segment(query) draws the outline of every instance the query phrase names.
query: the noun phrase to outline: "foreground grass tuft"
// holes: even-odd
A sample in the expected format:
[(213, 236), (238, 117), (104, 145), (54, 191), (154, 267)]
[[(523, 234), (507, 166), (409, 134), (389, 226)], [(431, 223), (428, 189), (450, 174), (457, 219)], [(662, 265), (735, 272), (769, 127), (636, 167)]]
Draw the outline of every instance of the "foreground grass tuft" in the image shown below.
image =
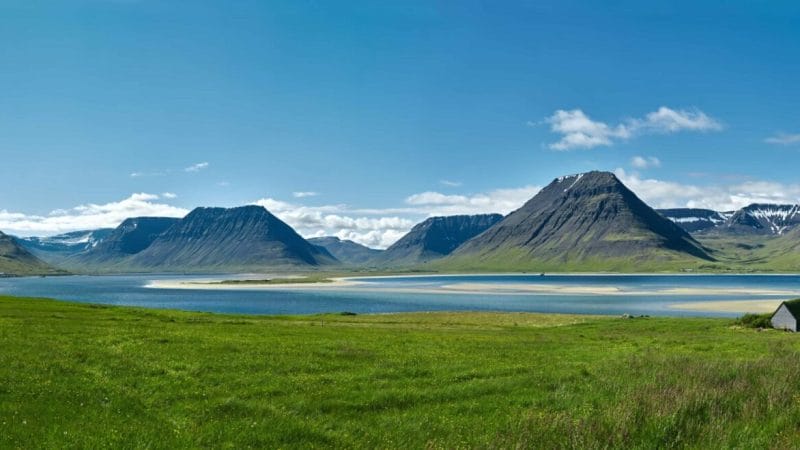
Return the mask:
[(773, 313), (763, 314), (759, 314), (747, 313), (737, 319), (735, 323), (740, 326), (750, 328), (763, 329), (772, 328), (771, 318), (772, 318)]
[(800, 438), (800, 335), (775, 331), (760, 332), (732, 325), (732, 320), (657, 318), (630, 320), (603, 317), (507, 313), (424, 313), (389, 315), (326, 315), (295, 317), (232, 316), (71, 304), (54, 301), (0, 297), (0, 448), (98, 448), (268, 447), (593, 448), (637, 447), (642, 448), (791, 448)]

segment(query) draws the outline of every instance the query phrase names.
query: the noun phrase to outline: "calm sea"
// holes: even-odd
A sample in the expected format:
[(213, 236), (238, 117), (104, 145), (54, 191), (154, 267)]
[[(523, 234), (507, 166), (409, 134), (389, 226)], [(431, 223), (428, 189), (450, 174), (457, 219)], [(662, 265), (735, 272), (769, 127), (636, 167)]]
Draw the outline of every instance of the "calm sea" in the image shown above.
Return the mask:
[[(0, 279), (0, 293), (20, 296), (53, 298), (81, 302), (226, 313), (263, 314), (302, 314), (347, 312), (362, 313), (382, 313), (443, 310), (556, 312), (560, 313), (692, 316), (737, 316), (732, 313), (707, 313), (672, 309), (669, 304), (689, 302), (724, 300), (787, 299), (800, 295), (800, 276), (780, 275), (590, 275), (549, 276), (489, 275), (363, 278), (361, 285), (330, 290), (296, 289), (255, 291), (251, 290), (186, 290), (145, 288), (153, 280), (188, 279), (183, 276), (135, 275), (131, 276), (76, 276), (64, 277)], [(458, 283), (477, 283), (510, 287), (535, 284), (581, 287), (615, 287), (625, 294), (582, 293), (574, 294), (534, 293), (515, 294), (491, 293), (476, 294), (424, 292)], [(695, 289), (737, 289), (736, 293), (666, 295), (658, 291), (675, 288)], [(419, 292), (396, 292), (400, 289)], [(763, 291), (782, 291), (777, 294)]]

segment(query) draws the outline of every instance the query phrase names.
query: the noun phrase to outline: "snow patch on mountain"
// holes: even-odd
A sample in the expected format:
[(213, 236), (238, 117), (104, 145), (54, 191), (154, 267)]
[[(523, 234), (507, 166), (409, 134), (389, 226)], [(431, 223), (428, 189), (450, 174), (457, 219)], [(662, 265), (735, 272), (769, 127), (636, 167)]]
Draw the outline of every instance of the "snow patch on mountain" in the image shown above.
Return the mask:
[(758, 204), (756, 205), (751, 205), (743, 209), (745, 213), (754, 218), (774, 234), (780, 235), (800, 223), (800, 206), (796, 205), (770, 205)]
[(800, 224), (800, 205), (764, 204), (753, 204), (736, 211), (720, 212), (711, 210), (687, 208), (660, 210), (661, 214), (681, 226), (689, 232), (706, 232), (720, 230), (727, 230), (727, 232), (781, 235)]

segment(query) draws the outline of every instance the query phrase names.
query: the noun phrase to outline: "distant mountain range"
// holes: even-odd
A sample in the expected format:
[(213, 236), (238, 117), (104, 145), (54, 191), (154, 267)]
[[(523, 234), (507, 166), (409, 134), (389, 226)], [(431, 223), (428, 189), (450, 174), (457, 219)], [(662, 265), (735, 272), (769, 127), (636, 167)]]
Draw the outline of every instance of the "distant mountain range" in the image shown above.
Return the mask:
[(524, 205), (481, 234), (463, 244), (450, 256), (441, 261), (441, 267), (468, 270), (641, 270), (645, 268), (678, 268), (695, 264), (699, 261), (713, 261), (707, 250), (687, 232), (648, 206), (609, 172), (591, 172), (557, 178)]
[(311, 244), (322, 247), (326, 250), (341, 263), (349, 265), (367, 265), (384, 252), (381, 250), (373, 249), (349, 240), (343, 240), (333, 236), (312, 238), (308, 239)]
[(684, 208), (678, 209), (663, 209), (658, 211), (663, 215), (673, 221), (686, 230), (692, 233), (735, 234), (746, 235), (781, 235), (797, 227), (800, 223), (800, 205), (776, 204), (752, 204), (736, 211), (721, 212), (705, 209)]
[(682, 270), (737, 271), (761, 270), (800, 271), (800, 206), (754, 204), (736, 211), (723, 212), (690, 208), (652, 210), (610, 172), (590, 172), (557, 178), (517, 210), (504, 217), (498, 214), (431, 217), (413, 227), (408, 233), (383, 252), (335, 236), (306, 239), (263, 207), (197, 208), (183, 218), (140, 217), (124, 220), (117, 228), (75, 232), (44, 238), (13, 238), (0, 233), (0, 274), (52, 274), (64, 269), (74, 272), (225, 272), (287, 270), (335, 270), (356, 268), (440, 271), (674, 271)]
[(33, 254), (43, 260), (52, 263), (57, 262), (74, 255), (89, 250), (109, 236), (114, 229), (99, 229), (95, 230), (76, 231), (47, 237), (33, 237), (15, 238), (20, 245), (24, 247)]

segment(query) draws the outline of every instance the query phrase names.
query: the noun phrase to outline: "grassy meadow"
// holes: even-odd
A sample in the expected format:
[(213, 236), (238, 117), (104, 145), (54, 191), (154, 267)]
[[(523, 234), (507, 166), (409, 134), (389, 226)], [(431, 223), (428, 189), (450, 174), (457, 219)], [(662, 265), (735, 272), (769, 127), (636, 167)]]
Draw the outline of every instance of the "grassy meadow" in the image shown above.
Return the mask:
[(85, 305), (46, 300), (0, 297), (0, 448), (278, 448), (301, 447), (460, 448), (625, 448), (793, 448), (800, 440), (800, 335), (740, 328), (726, 319), (620, 318), (512, 313), (425, 313), (386, 315), (331, 315), (276, 317), (222, 315)]

